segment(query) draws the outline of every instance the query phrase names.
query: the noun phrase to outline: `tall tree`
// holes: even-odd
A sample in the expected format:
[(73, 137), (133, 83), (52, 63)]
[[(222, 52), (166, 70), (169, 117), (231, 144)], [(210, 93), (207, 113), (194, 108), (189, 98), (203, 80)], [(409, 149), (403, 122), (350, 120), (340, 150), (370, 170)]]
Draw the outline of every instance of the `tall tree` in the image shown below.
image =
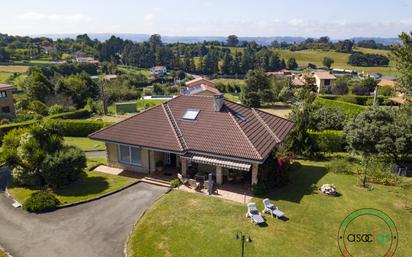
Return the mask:
[(260, 107), (261, 103), (263, 99), (269, 101), (268, 97), (274, 97), (273, 92), (271, 93), (268, 91), (272, 90), (270, 80), (262, 70), (250, 70), (246, 76), (246, 84), (243, 88), (241, 92), (241, 99), (242, 103), (248, 106), (255, 107)]
[(238, 46), (239, 42), (239, 40), (237, 36), (235, 35), (229, 35), (227, 39), (227, 46), (234, 47)]
[(399, 85), (402, 87), (405, 92), (406, 99), (410, 101), (410, 97), (412, 96), (412, 32), (408, 33), (403, 33), (399, 36), (402, 42), (402, 44), (395, 46), (392, 52), (392, 54), (396, 63), (396, 67), (398, 68), (400, 75)]
[(330, 69), (334, 62), (334, 59), (333, 59), (329, 57), (324, 57), (323, 61), (323, 65)]

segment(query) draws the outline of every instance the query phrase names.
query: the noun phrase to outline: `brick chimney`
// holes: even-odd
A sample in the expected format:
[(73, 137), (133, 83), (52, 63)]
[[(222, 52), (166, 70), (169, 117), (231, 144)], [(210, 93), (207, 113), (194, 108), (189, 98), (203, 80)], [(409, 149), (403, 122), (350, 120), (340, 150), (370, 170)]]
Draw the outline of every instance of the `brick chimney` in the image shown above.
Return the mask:
[(218, 95), (214, 95), (214, 111), (219, 112), (221, 109), (223, 105), (224, 101), (224, 95), (222, 94), (216, 94)]

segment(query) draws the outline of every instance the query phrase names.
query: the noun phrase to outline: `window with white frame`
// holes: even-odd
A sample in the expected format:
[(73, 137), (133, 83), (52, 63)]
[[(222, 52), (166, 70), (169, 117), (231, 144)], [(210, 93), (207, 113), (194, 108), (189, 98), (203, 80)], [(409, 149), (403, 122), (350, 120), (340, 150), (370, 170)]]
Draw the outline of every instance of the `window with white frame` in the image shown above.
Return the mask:
[(0, 98), (6, 98), (7, 96), (7, 92), (5, 91), (0, 91)]
[(141, 149), (137, 147), (135, 147), (124, 145), (119, 145), (119, 161), (126, 164), (136, 165), (140, 166), (141, 164)]

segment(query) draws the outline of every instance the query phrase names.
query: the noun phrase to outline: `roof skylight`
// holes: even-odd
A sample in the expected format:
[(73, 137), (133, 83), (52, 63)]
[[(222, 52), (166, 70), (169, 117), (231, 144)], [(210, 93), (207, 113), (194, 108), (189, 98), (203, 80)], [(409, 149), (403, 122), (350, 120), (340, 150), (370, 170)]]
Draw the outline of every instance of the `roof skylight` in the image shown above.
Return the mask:
[(199, 109), (187, 109), (183, 116), (183, 119), (188, 120), (196, 120), (197, 117), (200, 111)]

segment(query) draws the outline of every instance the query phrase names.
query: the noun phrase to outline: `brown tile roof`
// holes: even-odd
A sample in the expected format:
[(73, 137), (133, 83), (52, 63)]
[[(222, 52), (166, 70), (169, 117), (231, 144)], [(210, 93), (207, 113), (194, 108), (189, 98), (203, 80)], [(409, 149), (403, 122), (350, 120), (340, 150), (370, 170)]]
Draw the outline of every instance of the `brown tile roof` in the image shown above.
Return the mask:
[[(90, 135), (91, 138), (104, 141), (110, 141), (161, 149), (184, 153), (198, 153), (223, 156), (257, 161), (263, 161), (276, 145), (284, 140), (293, 126), (292, 122), (276, 116), (226, 100), (220, 112), (214, 111), (214, 96), (179, 96), (163, 104), (136, 115), (124, 121)], [(195, 121), (184, 120), (182, 117), (188, 108), (201, 110)]]
[(387, 86), (394, 87), (396, 82), (392, 80), (382, 79), (378, 84), (378, 86)]
[(194, 87), (198, 86), (202, 84), (207, 85), (212, 87), (216, 87), (215, 83), (202, 77), (200, 77), (189, 81), (185, 83), (186, 87)]
[(2, 90), (15, 89), (16, 87), (12, 85), (8, 84), (0, 84), (0, 90)]

